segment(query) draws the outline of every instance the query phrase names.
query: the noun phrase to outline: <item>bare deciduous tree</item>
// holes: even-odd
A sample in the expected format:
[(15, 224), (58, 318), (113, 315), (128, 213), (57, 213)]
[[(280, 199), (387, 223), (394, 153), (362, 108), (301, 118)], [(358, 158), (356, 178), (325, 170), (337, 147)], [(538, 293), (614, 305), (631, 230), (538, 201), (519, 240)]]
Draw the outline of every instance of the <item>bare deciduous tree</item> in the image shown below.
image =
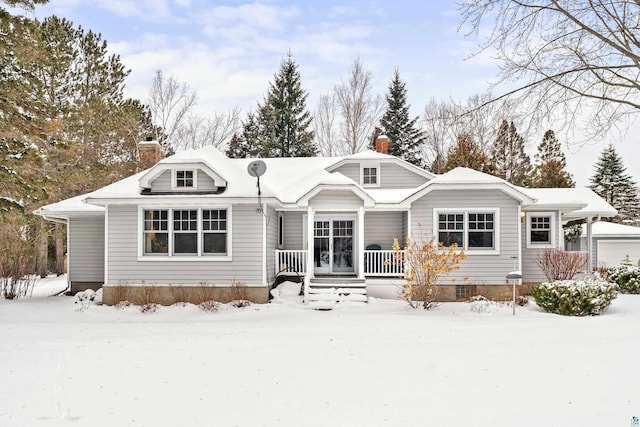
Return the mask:
[(236, 107), (225, 113), (214, 113), (212, 117), (206, 117), (196, 114), (189, 114), (182, 125), (176, 130), (175, 137), (176, 148), (181, 149), (196, 149), (210, 145), (222, 149), (226, 147), (234, 134), (240, 132), (241, 128), (241, 111), (239, 107)]
[(191, 89), (186, 83), (180, 83), (177, 79), (172, 76), (165, 78), (162, 70), (157, 70), (152, 82), (149, 94), (148, 103), (152, 116), (153, 124), (156, 131), (155, 139), (161, 142), (164, 150), (179, 148), (179, 141), (178, 136), (180, 132), (180, 127), (184, 125), (189, 113), (197, 102), (197, 95), (196, 91)]
[(622, 120), (640, 111), (640, 38), (637, 31), (640, 12), (640, 1), (535, 0), (526, 2), (513, 0), (464, 0), (458, 3), (462, 16), (462, 27), (466, 26), (470, 34), (480, 34), (485, 21), (492, 22), (493, 28), (480, 48), (480, 53), (491, 48), (501, 63), (500, 83), (521, 82), (515, 88), (493, 99), (515, 97), (528, 103), (532, 121), (537, 121), (550, 117), (564, 117), (566, 124), (586, 119), (583, 114), (589, 113), (587, 120), (591, 136), (602, 135)]
[(338, 120), (336, 99), (334, 94), (329, 94), (320, 96), (315, 114), (313, 123), (316, 140), (321, 155), (326, 156), (331, 156), (335, 155), (335, 147), (337, 139), (337, 124)]
[(358, 152), (366, 148), (375, 125), (379, 120), (384, 108), (384, 102), (381, 96), (372, 94), (371, 72), (366, 69), (357, 58), (353, 64), (348, 79), (335, 87), (334, 94), (341, 113), (340, 134), (342, 144), (335, 147), (338, 154), (350, 154)]

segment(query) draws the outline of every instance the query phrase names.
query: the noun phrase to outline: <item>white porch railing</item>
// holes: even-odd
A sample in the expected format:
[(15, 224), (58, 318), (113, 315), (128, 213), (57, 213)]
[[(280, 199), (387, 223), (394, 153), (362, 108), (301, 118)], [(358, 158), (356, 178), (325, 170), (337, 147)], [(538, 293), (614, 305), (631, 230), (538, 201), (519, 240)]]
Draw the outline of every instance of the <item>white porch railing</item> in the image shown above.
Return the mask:
[(275, 268), (276, 272), (281, 272), (285, 271), (298, 273), (302, 275), (306, 274), (307, 258), (307, 250), (275, 250)]
[[(381, 276), (404, 277), (404, 251), (397, 252), (392, 250), (365, 250), (363, 253), (363, 267), (365, 276)], [(302, 275), (306, 275), (306, 271), (308, 251), (304, 250), (275, 250), (275, 268), (276, 272), (294, 272)]]
[(393, 276), (404, 277), (404, 251), (384, 250), (364, 250), (364, 276)]

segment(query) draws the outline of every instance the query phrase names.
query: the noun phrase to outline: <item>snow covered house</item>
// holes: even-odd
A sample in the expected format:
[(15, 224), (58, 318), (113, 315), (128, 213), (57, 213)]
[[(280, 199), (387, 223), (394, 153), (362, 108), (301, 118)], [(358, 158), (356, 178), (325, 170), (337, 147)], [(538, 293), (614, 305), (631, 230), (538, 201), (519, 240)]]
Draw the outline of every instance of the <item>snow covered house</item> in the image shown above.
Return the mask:
[(91, 287), (104, 286), (104, 302), (111, 303), (118, 286), (136, 288), (153, 285), (165, 290), (165, 301), (170, 302), (170, 285), (196, 290), (203, 285), (224, 287), (245, 284), (255, 302), (266, 302), (276, 275), (283, 270), (304, 278), (304, 289), (312, 295), (315, 290), (331, 287), (345, 288), (355, 297), (382, 286), (401, 283), (404, 272), (398, 263), (391, 262), (393, 238), (429, 239), (433, 235), (446, 242), (456, 242), (468, 253), (459, 270), (445, 279), (438, 297), (443, 300), (463, 299), (475, 293), (495, 298), (509, 298), (510, 287), (504, 281), (508, 272), (521, 270), (524, 282), (538, 282), (545, 279), (536, 263), (537, 252), (544, 247), (564, 247), (562, 221), (579, 218), (593, 219), (617, 214), (615, 210), (589, 189), (531, 190), (517, 187), (499, 178), (461, 167), (439, 176), (378, 150), (339, 157), (241, 159), (230, 159), (213, 147), (184, 152), (153, 162), (158, 143), (141, 143), (141, 162), (151, 156), (151, 166), (144, 171), (93, 192), (39, 208), (38, 215), (68, 224), (68, 281), (72, 292)]

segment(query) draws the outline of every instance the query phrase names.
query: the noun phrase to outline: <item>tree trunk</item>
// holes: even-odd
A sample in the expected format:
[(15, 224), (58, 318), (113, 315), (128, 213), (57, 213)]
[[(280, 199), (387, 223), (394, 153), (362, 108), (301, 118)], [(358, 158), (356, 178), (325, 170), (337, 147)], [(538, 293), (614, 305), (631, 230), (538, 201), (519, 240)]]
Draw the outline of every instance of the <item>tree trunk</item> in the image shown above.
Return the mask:
[(37, 273), (41, 278), (45, 278), (48, 273), (48, 233), (46, 225), (43, 220), (41, 220), (37, 243), (38, 247), (37, 256)]
[(55, 228), (55, 237), (56, 255), (55, 272), (57, 276), (59, 276), (65, 273), (64, 264), (64, 249), (63, 228), (62, 224), (56, 223)]

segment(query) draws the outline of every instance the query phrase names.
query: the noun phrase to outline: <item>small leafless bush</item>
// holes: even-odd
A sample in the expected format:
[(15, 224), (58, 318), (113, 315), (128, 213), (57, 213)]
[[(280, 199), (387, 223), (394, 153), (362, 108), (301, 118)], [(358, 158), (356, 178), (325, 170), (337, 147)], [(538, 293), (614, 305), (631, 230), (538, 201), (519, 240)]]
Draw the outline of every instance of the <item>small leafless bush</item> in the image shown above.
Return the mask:
[(529, 299), (528, 295), (521, 295), (516, 298), (516, 304), (520, 306), (525, 306), (528, 304), (529, 300)]
[(141, 306), (159, 303), (159, 290), (157, 286), (151, 285), (143, 286), (138, 288), (133, 299), (133, 302)]
[(218, 289), (214, 285), (210, 285), (206, 282), (200, 282), (198, 287), (195, 293), (195, 302), (198, 304), (211, 301), (216, 301), (220, 299), (220, 293)]
[(38, 279), (34, 275), (36, 258), (35, 249), (35, 238), (29, 237), (29, 233), (26, 232), (25, 226), (20, 223), (16, 217), (16, 223), (9, 221), (0, 225), (0, 298), (13, 299), (28, 296), (32, 291), (34, 283)]
[(169, 285), (169, 289), (173, 299), (173, 303), (185, 303), (189, 301), (188, 293), (189, 293), (185, 287), (181, 285)]
[(130, 295), (130, 288), (126, 282), (122, 282), (117, 285), (110, 288), (110, 292), (113, 298), (113, 301), (116, 306), (122, 302), (128, 302)]
[(558, 280), (570, 280), (577, 274), (586, 270), (588, 262), (587, 256), (585, 253), (565, 251), (562, 249), (545, 249), (538, 253), (537, 262), (545, 275), (550, 282)]
[(216, 301), (210, 300), (208, 301), (204, 301), (199, 304), (198, 305), (200, 309), (204, 311), (211, 312), (218, 311), (221, 305), (222, 304)]
[(225, 289), (224, 294), (224, 300), (229, 302), (240, 301), (245, 301), (249, 302), (249, 296), (248, 287), (244, 283), (233, 282), (231, 287)]

